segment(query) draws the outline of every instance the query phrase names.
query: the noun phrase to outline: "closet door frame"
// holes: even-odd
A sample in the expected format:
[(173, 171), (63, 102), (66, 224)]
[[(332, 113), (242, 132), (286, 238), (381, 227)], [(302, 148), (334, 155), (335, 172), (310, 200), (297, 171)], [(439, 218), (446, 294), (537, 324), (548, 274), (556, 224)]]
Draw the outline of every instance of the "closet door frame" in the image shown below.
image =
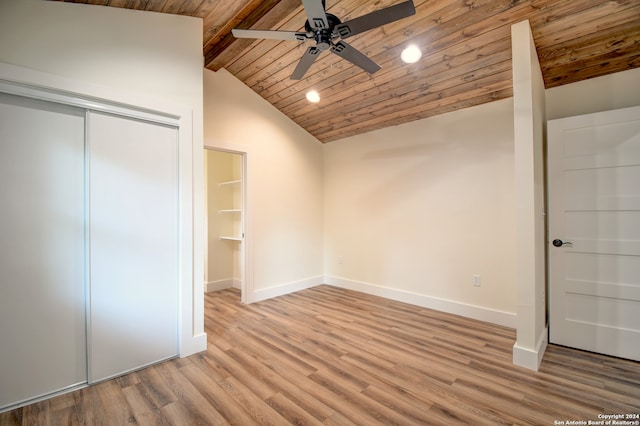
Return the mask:
[[(202, 201), (195, 195), (200, 183), (197, 177), (201, 169), (199, 165), (199, 157), (193, 148), (194, 132), (193, 127), (194, 113), (191, 109), (143, 98), (139, 99), (124, 92), (104, 87), (74, 81), (64, 78), (7, 64), (0, 62), (0, 92), (40, 100), (141, 120), (177, 127), (178, 171), (178, 292), (177, 308), (178, 355), (183, 357), (206, 349), (206, 337), (203, 326), (204, 309), (203, 290), (203, 282), (193, 279), (202, 272), (203, 265), (195, 259), (194, 252), (198, 253), (198, 235), (199, 221), (203, 220), (199, 205)], [(49, 398), (57, 394), (52, 394), (32, 399), (30, 403)]]
[(66, 104), (145, 120), (151, 116), (162, 117), (166, 124), (178, 126), (179, 226), (179, 356), (184, 357), (205, 350), (207, 346), (207, 336), (204, 330), (204, 203), (203, 154), (200, 116), (192, 109), (182, 104), (169, 103), (119, 89), (80, 81), (0, 62), (0, 90), (8, 93)]

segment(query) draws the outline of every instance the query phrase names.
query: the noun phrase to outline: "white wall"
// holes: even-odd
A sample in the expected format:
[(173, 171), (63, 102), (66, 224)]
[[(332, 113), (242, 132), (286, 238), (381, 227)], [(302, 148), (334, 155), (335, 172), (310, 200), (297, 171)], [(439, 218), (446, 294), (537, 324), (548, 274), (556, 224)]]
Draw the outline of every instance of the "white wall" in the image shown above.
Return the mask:
[[(515, 307), (514, 266), (515, 262), (512, 101), (508, 99), (340, 140), (325, 145), (325, 272), (329, 283), (498, 323), (513, 326)], [(481, 276), (481, 287), (474, 287), (472, 283), (475, 273)]]
[(204, 131), (206, 146), (247, 152), (246, 215), (246, 250), (252, 275), (245, 278), (247, 302), (286, 293), (298, 289), (322, 283), (323, 271), (323, 191), (322, 144), (260, 97), (225, 70), (214, 72), (205, 70)]
[[(543, 148), (545, 112), (551, 118), (640, 105), (640, 68), (548, 90), (544, 89), (534, 45), (526, 24), (516, 36), (517, 59), (525, 69), (516, 76), (519, 91), (528, 91), (527, 99), (513, 107), (514, 100), (501, 101), (325, 144), (325, 275), (328, 283), (507, 325), (518, 329), (518, 346), (514, 350), (514, 361), (533, 369), (537, 368), (546, 344), (545, 311), (545, 258)], [(470, 287), (470, 276), (477, 273), (482, 275), (481, 288)], [(520, 141), (515, 155), (514, 131)], [(485, 217), (500, 219), (481, 224)], [(490, 287), (486, 289), (487, 277), (491, 277)]]
[(196, 44), (196, 40), (202, 40), (202, 21), (197, 18), (116, 8), (35, 0), (0, 0), (0, 59), (4, 62), (69, 78), (75, 80), (94, 83), (107, 87), (130, 91), (137, 96), (144, 95), (169, 102), (179, 102), (201, 113), (202, 95), (202, 44)]
[(598, 112), (635, 106), (640, 105), (640, 67), (630, 70), (553, 88), (546, 90), (546, 116), (548, 120)]
[(202, 23), (200, 19), (173, 15), (151, 13), (115, 8), (34, 0), (0, 0), (0, 78), (42, 86), (171, 114), (179, 117), (181, 145), (180, 160), (181, 186), (181, 250), (183, 268), (181, 272), (182, 302), (181, 330), (182, 334), (180, 353), (186, 355), (207, 348), (203, 325), (203, 216), (202, 83)]

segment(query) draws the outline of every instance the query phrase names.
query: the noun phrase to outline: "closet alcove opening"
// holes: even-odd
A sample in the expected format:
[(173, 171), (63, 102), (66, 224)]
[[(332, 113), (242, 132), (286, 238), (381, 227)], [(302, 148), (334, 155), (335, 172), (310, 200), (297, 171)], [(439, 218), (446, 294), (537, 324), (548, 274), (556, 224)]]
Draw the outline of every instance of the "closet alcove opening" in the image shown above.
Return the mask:
[(217, 149), (205, 148), (205, 197), (207, 232), (206, 236), (205, 265), (205, 293), (234, 288), (241, 291), (241, 300), (245, 302), (246, 292), (244, 275), (245, 255), (245, 187), (246, 183), (245, 174), (245, 153)]

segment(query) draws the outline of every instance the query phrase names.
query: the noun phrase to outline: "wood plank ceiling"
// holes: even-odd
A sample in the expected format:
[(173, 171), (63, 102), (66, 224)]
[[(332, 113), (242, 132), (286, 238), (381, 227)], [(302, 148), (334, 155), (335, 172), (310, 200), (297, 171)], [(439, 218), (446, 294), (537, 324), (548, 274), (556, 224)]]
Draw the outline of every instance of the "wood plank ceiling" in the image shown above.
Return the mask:
[[(335, 55), (324, 51), (300, 82), (288, 79), (310, 42), (236, 39), (231, 35), (231, 28), (302, 31), (306, 17), (300, 0), (70, 0), (76, 2), (201, 17), (203, 21), (205, 67), (214, 71), (224, 68), (321, 141), (326, 142), (512, 96), (510, 25), (526, 19), (530, 20), (546, 87), (555, 87), (640, 66), (640, 0), (414, 0), (416, 15), (350, 38), (348, 42), (382, 66), (380, 72), (370, 75)], [(327, 0), (327, 11), (345, 21), (397, 3), (403, 0)], [(418, 45), (424, 54), (417, 64), (404, 64), (400, 59), (400, 51), (410, 43)], [(306, 100), (305, 93), (312, 88), (320, 93), (321, 101), (315, 105)]]

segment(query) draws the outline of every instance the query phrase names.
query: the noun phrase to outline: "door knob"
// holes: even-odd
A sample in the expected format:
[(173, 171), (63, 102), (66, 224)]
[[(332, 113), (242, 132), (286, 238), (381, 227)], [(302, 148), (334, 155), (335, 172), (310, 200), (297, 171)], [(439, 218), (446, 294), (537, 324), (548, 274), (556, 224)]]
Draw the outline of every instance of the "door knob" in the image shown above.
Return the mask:
[(564, 242), (560, 239), (554, 239), (552, 242), (553, 246), (557, 247), (561, 247), (564, 245), (572, 245), (572, 243), (570, 242)]

